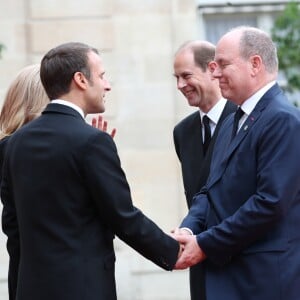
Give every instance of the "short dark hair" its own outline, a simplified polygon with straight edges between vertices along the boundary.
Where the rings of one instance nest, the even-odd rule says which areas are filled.
[[[70,91],[70,86],[74,73],[78,72],[82,72],[87,79],[90,80],[90,67],[88,63],[88,53],[92,51],[98,54],[98,50],[86,44],[77,42],[70,42],[59,45],[46,53],[41,62],[40,77],[45,90],[50,100],[56,99]]]

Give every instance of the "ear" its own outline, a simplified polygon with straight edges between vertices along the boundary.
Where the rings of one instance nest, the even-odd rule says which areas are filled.
[[[255,76],[261,69],[263,64],[262,61],[261,57],[258,55],[254,55],[250,57],[250,62],[253,76]]]
[[[217,65],[215,61],[210,61],[208,64],[208,68],[211,73],[213,73],[217,67]]]
[[[82,72],[76,72],[75,74],[74,72],[73,78],[74,82],[80,89],[84,89],[84,91],[87,87],[87,84],[88,82],[86,78]]]

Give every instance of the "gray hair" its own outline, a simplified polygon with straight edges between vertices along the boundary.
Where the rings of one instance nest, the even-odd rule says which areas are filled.
[[[240,26],[233,29],[231,31],[237,31],[241,32],[240,47],[240,54],[242,58],[247,59],[254,55],[258,55],[261,57],[262,61],[268,73],[276,73],[278,70],[278,63],[277,50],[275,44],[267,33],[257,28],[253,27],[244,26]]]

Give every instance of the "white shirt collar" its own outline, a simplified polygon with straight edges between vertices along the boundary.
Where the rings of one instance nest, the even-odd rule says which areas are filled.
[[[84,113],[82,109],[80,107],[73,103],[72,102],[60,99],[54,99],[56,100],[52,100],[51,103],[54,103],[64,105],[72,108],[78,112],[82,117],[84,120]]]
[[[200,110],[200,116],[202,121],[203,116],[206,115],[208,116],[212,123],[213,122],[215,126],[217,124],[222,113],[226,104],[227,99],[221,98],[209,111],[208,113],[205,113]]]
[[[247,116],[252,112],[256,105],[265,93],[274,85],[276,81],[272,81],[259,90],[244,102],[241,106],[242,109]]]

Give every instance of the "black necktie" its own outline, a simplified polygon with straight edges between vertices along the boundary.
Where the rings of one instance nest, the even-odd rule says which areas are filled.
[[[204,129],[204,141],[203,146],[204,154],[205,154],[208,148],[211,138],[211,131],[209,122],[210,120],[208,116],[206,115],[204,115],[202,121],[202,122]]]
[[[236,136],[238,129],[239,122],[241,117],[242,117],[244,113],[242,109],[239,107],[235,113],[234,117],[233,126],[232,135],[232,139]]]

